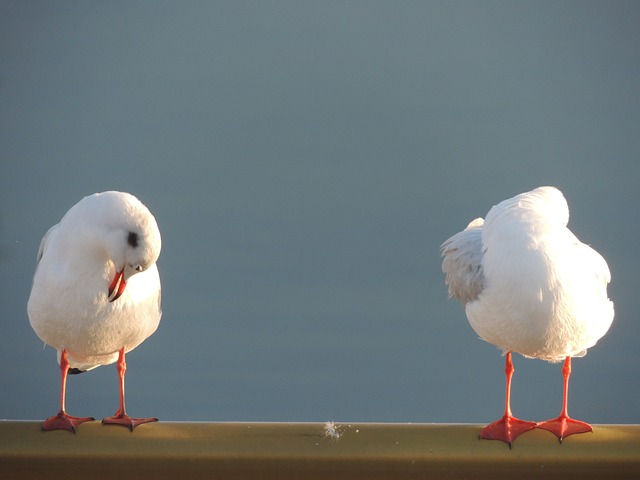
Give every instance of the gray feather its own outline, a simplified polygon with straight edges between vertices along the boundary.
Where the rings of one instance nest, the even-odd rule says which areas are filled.
[[[464,304],[477,299],[484,288],[484,278],[482,266],[482,227],[484,222],[482,218],[476,218],[464,230],[454,235],[443,243],[441,250],[443,258],[442,269],[445,274],[445,282],[448,287],[449,296],[456,298]]]

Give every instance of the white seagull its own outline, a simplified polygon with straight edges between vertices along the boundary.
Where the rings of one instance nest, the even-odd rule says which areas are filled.
[[[567,410],[569,377],[571,370],[571,357],[582,357],[608,330],[614,318],[613,303],[607,298],[607,286],[611,274],[603,257],[592,248],[580,242],[567,227],[569,212],[566,200],[560,191],[553,187],[541,187],[506,200],[491,208],[485,219],[475,219],[465,229],[445,241],[441,248],[443,259],[442,269],[446,276],[449,293],[463,303],[471,326],[481,338],[499,347],[506,355],[506,395],[504,416],[481,430],[480,438],[501,440],[510,445],[521,434],[535,427],[553,432],[560,440],[572,434],[593,431],[589,424],[569,417]],[[558,417],[538,424],[514,418],[510,408],[510,388],[513,371],[512,351],[529,358],[536,358],[552,362],[565,361],[562,370],[564,381],[562,410]]]
[[[115,415],[104,419],[102,423],[124,425],[132,430],[139,424],[158,420],[155,418],[133,418],[126,414],[125,405],[124,380],[126,367],[125,354],[139,345],[157,329],[161,315],[161,286],[156,264],[161,248],[161,237],[155,219],[148,209],[135,197],[127,193],[111,191],[87,196],[70,209],[58,224],[49,229],[41,241],[31,294],[28,303],[28,312],[32,328],[45,343],[57,349],[61,375],[60,412],[44,421],[43,430],[65,429],[74,432],[78,425],[94,418],[70,416],[65,410],[66,376],[116,362],[120,383],[120,406]]]

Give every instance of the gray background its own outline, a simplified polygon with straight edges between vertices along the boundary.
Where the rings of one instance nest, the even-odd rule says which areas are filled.
[[[638,423],[640,401],[638,331],[638,249],[640,197],[640,3],[619,1],[424,1],[294,1],[290,2],[0,1],[0,275],[0,418],[41,419],[57,411],[59,377],[53,349],[42,345],[29,326],[26,308],[40,237],[81,197],[99,190],[118,189],[136,194],[154,212],[163,235],[162,270],[164,314],[159,331],[128,356],[128,405],[130,414],[171,420],[274,421],[489,422],[503,414],[503,359],[497,349],[477,338],[457,301],[447,299],[439,255],[439,244],[501,200],[540,185],[558,185],[570,202],[572,231],[603,254],[614,276],[608,293],[617,306],[612,329],[585,358],[574,361],[570,407],[572,416],[596,423]],[[521,417],[539,421],[557,415],[561,404],[561,366],[517,357],[512,409]],[[118,395],[114,365],[69,379],[68,408],[71,413],[102,418],[116,411]]]

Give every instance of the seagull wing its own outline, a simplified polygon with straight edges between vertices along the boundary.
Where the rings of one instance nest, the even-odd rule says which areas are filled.
[[[43,237],[40,243],[39,249],[37,255],[36,262],[36,266],[38,265],[44,253],[46,246],[47,242],[51,236],[53,232],[55,232],[59,226],[59,224],[56,224],[49,229]]]
[[[446,274],[445,282],[448,287],[449,297],[453,296],[464,304],[476,299],[484,287],[484,278],[482,266],[482,229],[484,222],[482,218],[476,218],[464,230],[456,234],[444,242],[441,247],[441,253],[443,257],[442,270]]]

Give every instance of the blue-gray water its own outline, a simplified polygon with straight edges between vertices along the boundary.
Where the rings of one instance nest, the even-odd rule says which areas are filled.
[[[29,326],[26,308],[40,237],[79,199],[98,190],[117,189],[135,193],[155,213],[164,239],[160,262],[164,313],[159,331],[128,356],[127,397],[130,414],[176,420],[488,422],[502,415],[504,388],[503,359],[496,348],[476,338],[459,303],[448,299],[440,269],[439,244],[500,200],[543,184],[559,186],[569,201],[572,230],[606,257],[614,279],[608,290],[617,310],[612,329],[585,358],[574,360],[569,407],[571,415],[592,422],[640,423],[640,351],[638,347],[640,196],[640,4],[632,1],[272,2],[49,2],[0,1],[0,306],[0,418],[40,419],[57,412],[59,378],[54,349],[44,347]],[[561,366],[515,357],[513,413],[533,421],[556,416],[561,406]],[[108,416],[115,411],[119,399],[114,365],[68,379],[68,411],[77,415]]]

